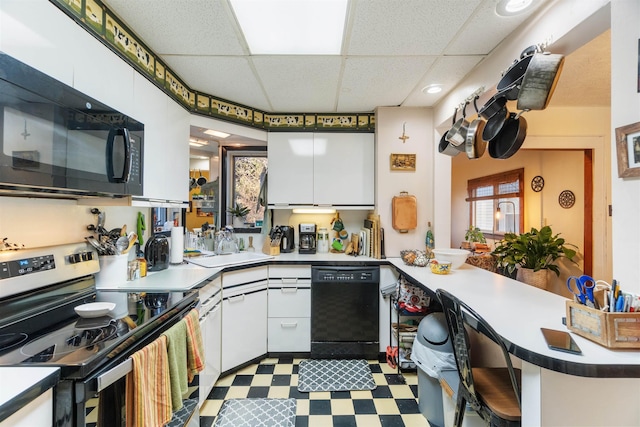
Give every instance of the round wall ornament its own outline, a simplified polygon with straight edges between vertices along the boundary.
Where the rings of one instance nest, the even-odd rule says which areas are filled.
[[[536,192],[540,192],[544,187],[544,181],[543,177],[538,175],[533,178],[531,182],[531,188]]]
[[[558,198],[558,201],[561,207],[567,209],[572,208],[575,202],[575,196],[573,192],[569,190],[565,190],[560,193],[560,194]]]

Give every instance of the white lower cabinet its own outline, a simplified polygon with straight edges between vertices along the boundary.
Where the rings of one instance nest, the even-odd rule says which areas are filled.
[[[268,320],[268,352],[310,352],[310,266],[269,266]]]
[[[202,304],[200,310],[200,324],[203,343],[205,363],[204,368],[199,375],[199,407],[203,404],[221,373],[222,315],[222,303],[221,278],[217,278],[202,288],[199,293]]]
[[[223,273],[222,334],[222,373],[267,353],[267,267],[265,266]]]

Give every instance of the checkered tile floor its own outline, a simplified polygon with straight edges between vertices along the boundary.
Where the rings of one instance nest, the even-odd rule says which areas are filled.
[[[281,357],[263,359],[260,363],[249,366],[235,373],[219,379],[200,411],[200,427],[211,427],[225,399],[261,397],[276,398],[297,398],[296,427],[353,427],[357,426],[370,427],[429,427],[426,419],[420,414],[417,402],[417,377],[415,372],[404,372],[405,384],[399,381],[395,370],[391,369],[385,362],[369,361],[377,388],[371,391],[322,392],[300,393],[297,389],[299,359]]]

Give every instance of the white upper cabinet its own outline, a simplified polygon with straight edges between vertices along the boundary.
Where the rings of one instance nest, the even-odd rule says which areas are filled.
[[[362,206],[374,206],[374,135],[367,133],[314,133],[314,203],[319,205]]]
[[[268,186],[268,205],[273,208],[287,208],[297,206],[338,206],[371,209],[374,205],[374,134],[346,133],[272,133],[268,136],[268,159],[269,163]]]
[[[271,132],[268,136],[268,193],[267,197],[268,205],[272,207],[287,207],[291,205],[313,205],[314,155],[314,141],[312,133],[277,133]]]

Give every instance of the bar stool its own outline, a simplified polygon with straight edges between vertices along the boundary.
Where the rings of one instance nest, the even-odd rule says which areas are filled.
[[[521,405],[520,401],[521,379],[521,370],[513,368],[509,354],[502,339],[486,321],[465,303],[447,291],[438,288],[436,293],[443,307],[452,343],[460,380],[453,424],[457,427],[461,427],[467,402],[490,426],[519,426],[521,422]],[[472,367],[470,356],[471,349],[469,339],[464,326],[470,320],[477,323],[477,330],[499,345],[505,358],[506,367],[496,368]]]

